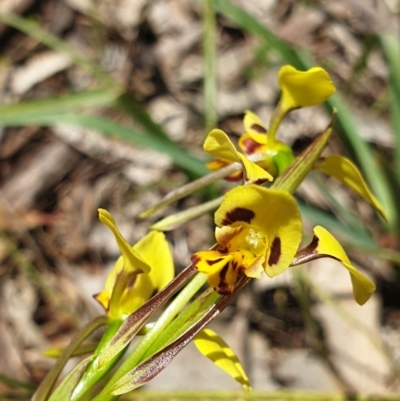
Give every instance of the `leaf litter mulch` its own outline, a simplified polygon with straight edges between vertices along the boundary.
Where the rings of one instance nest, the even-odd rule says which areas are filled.
[[[66,345],[77,327],[100,312],[91,295],[101,290],[106,273],[118,255],[118,250],[106,228],[97,219],[97,208],[104,207],[113,213],[126,237],[133,243],[145,233],[150,223],[138,218],[138,214],[170,190],[183,184],[188,178],[167,155],[116,139],[105,137],[98,131],[56,122],[46,129],[34,124],[2,128],[0,154],[0,357],[0,374],[37,386],[53,362],[42,354],[46,348]],[[202,81],[203,76],[201,3],[187,0],[117,1],[98,0],[95,8],[90,0],[5,0],[0,3],[0,12],[12,12],[40,22],[41,27],[87,56],[147,109],[154,121],[162,125],[171,140],[203,159],[201,147],[204,136]],[[399,11],[394,1],[304,1],[235,2],[289,44],[304,47],[319,60],[325,60],[336,84],[349,98],[364,136],[378,147],[391,152],[393,140],[384,109],[379,113],[369,113],[371,106],[379,111],[387,92],[388,70],[381,52],[375,49],[365,58],[365,41],[381,29],[394,30]],[[273,358],[288,349],[306,350],[309,342],[298,305],[287,287],[266,288],[262,286],[245,292],[227,311],[223,327],[235,327],[235,344],[255,380],[270,383],[268,388],[295,387],[296,380],[288,367],[284,373]],[[217,116],[219,126],[234,137],[241,135],[243,110],[254,110],[267,122],[278,95],[276,76],[278,62],[266,69],[268,50],[256,39],[219,14],[217,18],[218,78]],[[68,55],[45,46],[34,38],[0,23],[0,99],[3,104],[46,99],[74,92],[91,90],[99,85],[98,78],[74,63]],[[211,244],[213,239],[212,215],[206,215],[175,232],[168,233],[178,270],[187,264],[192,253]],[[285,140],[296,148],[304,147],[326,124],[328,117],[320,108],[294,114],[281,130]],[[390,344],[400,340],[394,333],[399,326],[399,301],[393,300],[393,309],[383,309]],[[122,111],[102,106],[83,105],[86,113],[105,116],[128,126],[132,123]],[[194,195],[156,215],[151,221],[203,201]],[[347,385],[330,368],[335,379],[319,389],[342,389]],[[373,391],[387,389],[392,382],[389,373]],[[311,202],[320,200],[309,190],[303,195]],[[261,348],[271,356],[263,360],[255,357]],[[0,392],[9,391],[0,381]],[[305,388],[316,388],[311,384],[301,384]]]

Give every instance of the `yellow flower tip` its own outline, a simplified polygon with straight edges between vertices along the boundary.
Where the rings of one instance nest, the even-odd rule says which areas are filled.
[[[272,181],[273,179],[272,175],[256,164],[251,161],[245,156],[236,150],[234,145],[224,131],[217,129],[213,129],[208,135],[204,144],[204,150],[213,156],[222,160],[232,162],[239,162],[243,168],[245,183],[256,183],[260,184],[268,181]]]
[[[354,298],[358,304],[362,305],[367,302],[376,289],[374,282],[360,272],[353,266],[344,250],[338,241],[324,228],[320,226],[316,226],[314,229],[314,237],[313,241],[309,246],[309,251],[317,255],[332,257],[342,263],[342,264],[348,271],[350,275],[353,288],[353,292]]]
[[[299,71],[290,65],[286,65],[280,68],[278,75],[278,81],[282,91],[281,100],[281,107],[284,113],[297,108],[314,106],[322,103],[335,93],[336,89],[327,72],[323,69],[319,67],[314,67],[306,71]]]

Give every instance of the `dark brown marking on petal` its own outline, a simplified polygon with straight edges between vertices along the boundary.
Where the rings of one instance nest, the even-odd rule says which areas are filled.
[[[132,276],[127,285],[128,288],[132,288],[133,287],[135,283],[137,278],[137,274],[136,274]]]
[[[261,145],[250,138],[245,138],[247,139],[243,140],[242,145],[244,149],[246,154],[250,155],[258,152],[256,151],[263,145]]]
[[[109,310],[110,302],[107,302],[107,306],[105,308],[104,305],[98,300],[98,296],[102,293],[98,293],[91,296],[96,300],[96,301],[100,303],[100,304],[105,310],[106,311],[108,312]]]
[[[312,241],[305,247],[297,251],[297,252],[291,264],[291,266],[293,266],[304,263],[323,257],[325,257],[325,255],[321,255],[316,252],[319,242],[319,238],[315,235],[314,234]]]
[[[222,258],[217,258],[219,259],[211,260],[206,260],[207,264],[210,266],[211,266],[221,261],[222,260],[224,259]]]
[[[197,265],[197,263],[201,260],[199,256],[196,254],[195,254],[191,256],[191,261],[193,265]]]
[[[236,285],[240,280],[243,276],[243,272],[245,271],[245,267],[244,266],[240,266],[238,272],[238,273],[235,284]]]
[[[310,253],[314,253],[316,250],[318,246],[319,242],[319,238],[315,235],[314,235],[312,240],[311,242],[306,248]]]
[[[228,284],[226,281],[226,275],[228,271],[230,263],[231,262],[229,262],[225,264],[225,265],[221,270],[219,273],[220,279],[220,281],[216,290],[220,295],[229,295],[231,292],[229,288]]]
[[[238,263],[236,261],[232,261],[231,263],[233,271],[234,270],[236,270],[238,266]]]
[[[237,182],[243,180],[243,171],[238,171],[224,178],[226,181],[233,182]]]
[[[257,185],[261,185],[265,183],[265,182],[269,182],[270,180],[267,178],[260,178],[255,181],[253,183]]]
[[[267,131],[264,127],[260,125],[255,123],[256,124],[252,124],[250,128],[255,131],[259,133],[266,134],[267,132]]]
[[[281,241],[279,237],[275,237],[275,238],[272,243],[268,260],[268,265],[270,266],[274,265],[279,261],[281,254]]]
[[[251,210],[244,208],[237,207],[230,212],[227,213],[225,219],[222,221],[222,225],[230,225],[238,221],[242,221],[247,223],[250,224],[252,219],[255,217],[255,213]]]

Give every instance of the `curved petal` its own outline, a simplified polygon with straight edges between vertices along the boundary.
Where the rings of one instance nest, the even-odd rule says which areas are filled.
[[[335,178],[353,190],[373,206],[384,219],[387,220],[385,213],[380,203],[370,191],[361,174],[357,167],[347,158],[337,155],[331,155],[326,157],[317,163],[315,167],[320,171]]]
[[[224,255],[217,251],[212,250],[208,251],[196,252],[191,258],[192,263],[197,267],[198,271],[207,275],[207,282],[215,291],[222,295],[229,295],[233,290],[238,276],[238,272],[232,265],[233,255]]]
[[[296,264],[298,264],[318,258],[323,257],[330,257],[339,261],[349,271],[353,288],[353,294],[355,299],[358,304],[363,305],[370,297],[377,287],[375,285],[371,280],[356,269],[351,263],[342,247],[336,239],[324,228],[320,226],[316,226],[314,229],[314,237],[311,243],[305,248],[299,251],[299,255],[296,255]]]
[[[104,209],[98,209],[100,221],[108,227],[113,233],[117,242],[119,248],[121,252],[124,259],[124,269],[128,270],[137,274],[142,273],[147,273],[150,271],[150,267],[148,263],[136,252],[126,240],[119,231],[117,227],[114,219],[108,211]]]
[[[246,111],[243,121],[245,132],[252,140],[261,145],[266,145],[267,141],[267,130],[263,123],[256,114],[250,111]]]
[[[137,309],[169,283],[174,278],[174,267],[173,260],[169,245],[165,238],[164,234],[158,231],[151,231],[137,243],[133,247],[136,252],[138,252],[151,267],[150,273],[137,275],[135,280],[129,283],[120,301],[120,312],[124,315],[128,315]]]
[[[220,336],[210,329],[206,328],[201,331],[193,340],[199,352],[208,358],[216,365],[227,373],[234,379],[241,384],[246,391],[250,391],[250,383],[245,371],[239,360],[234,352]]]
[[[273,177],[267,172],[259,166],[249,160],[243,155],[237,151],[235,147],[223,130],[215,129],[208,134],[204,144],[204,150],[209,153],[214,157],[233,162],[239,162],[242,164],[245,174],[245,181],[250,183],[253,182],[261,183],[267,181],[272,181]]]
[[[254,185],[248,185],[235,188],[227,193],[224,198],[219,209],[215,212],[215,222],[219,226],[246,223],[256,231],[260,231],[266,236],[268,244],[268,248],[264,265],[264,270],[268,276],[273,277],[281,273],[289,267],[301,241],[302,233],[301,216],[295,199],[288,192],[265,188]]]
[[[332,82],[328,73],[323,69],[319,67],[312,68],[307,71],[299,71],[290,65],[286,65],[280,68],[278,75],[278,81],[282,91],[281,100],[281,107],[286,112],[296,108],[314,106],[322,103],[327,100],[330,96],[336,92],[336,89]]]

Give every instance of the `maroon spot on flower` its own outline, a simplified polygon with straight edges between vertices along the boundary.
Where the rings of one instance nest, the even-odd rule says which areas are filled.
[[[232,261],[231,263],[233,271],[234,270],[236,270],[238,266],[238,263],[236,261]]]
[[[224,259],[222,258],[217,258],[219,259],[211,260],[206,260],[207,264],[210,266],[211,266],[221,261],[222,260]]]
[[[249,137],[244,140],[243,139],[242,145],[246,154],[250,155],[257,152],[257,150],[262,146]]]
[[[265,178],[261,178],[259,179],[255,180],[257,181],[252,182],[257,185],[262,185],[264,183],[269,181],[269,179]]]
[[[220,281],[217,288],[215,288],[215,291],[219,293],[221,295],[227,295],[231,294],[231,289],[230,289],[228,284],[226,281],[226,275],[228,271],[230,262],[229,264],[229,261],[221,270],[219,274],[220,278]]]
[[[197,265],[197,263],[201,260],[199,256],[196,254],[195,254],[191,256],[191,261],[193,265]]]
[[[243,171],[238,171],[224,178],[226,181],[233,182],[237,182],[242,180],[243,178]]]
[[[274,265],[279,261],[281,254],[281,241],[279,237],[275,237],[275,238],[272,243],[268,260],[268,265],[270,266]]]
[[[266,134],[267,132],[267,130],[262,126],[258,124],[252,124],[250,128],[255,131],[259,133]]]
[[[319,238],[315,235],[314,235],[312,240],[310,244],[305,248],[310,253],[314,253],[316,250],[318,246],[319,242]]]
[[[255,217],[255,213],[251,210],[244,208],[237,207],[230,212],[227,213],[225,218],[222,222],[222,225],[229,225],[235,223],[233,222],[241,221],[245,222],[249,224],[250,224],[251,220]]]

